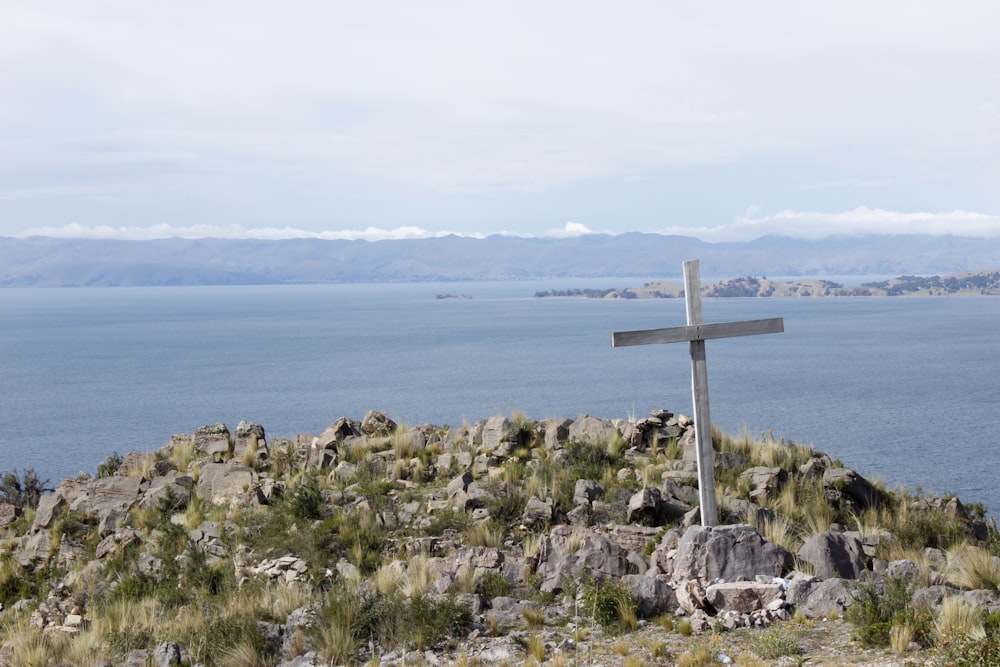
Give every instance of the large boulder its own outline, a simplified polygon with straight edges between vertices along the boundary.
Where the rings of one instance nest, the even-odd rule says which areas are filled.
[[[863,477],[854,471],[847,468],[827,468],[823,474],[823,484],[829,498],[840,503],[861,508],[866,508],[874,506],[879,502],[880,496],[879,491]]]
[[[600,497],[604,496],[605,491],[604,487],[595,481],[584,479],[577,479],[574,488],[573,501],[575,505],[588,505]]]
[[[842,616],[845,610],[854,603],[857,583],[836,578],[832,578],[823,581],[812,587],[805,602],[798,606],[798,610],[807,618],[818,619],[835,615]]]
[[[574,532],[566,526],[559,526],[552,530],[550,534],[542,538],[538,559],[537,572],[541,577],[540,591],[551,592],[562,590],[566,582],[576,580],[584,574],[594,578],[608,578],[616,580],[629,573],[631,566],[628,559],[627,552],[606,536],[591,532],[582,533]]]
[[[382,437],[388,436],[397,430],[398,425],[383,412],[374,410],[370,410],[365,415],[360,426],[362,431],[369,436]]]
[[[780,576],[792,567],[792,555],[779,545],[766,541],[753,526],[744,524],[711,527],[693,526],[687,529],[677,545],[677,550],[673,560],[673,581],[678,582],[697,580],[709,582],[719,579],[733,581],[740,578],[753,579],[758,575],[773,577]]]
[[[70,506],[70,510],[79,512],[96,517],[99,521],[106,515],[112,512],[127,512],[139,501],[147,483],[140,477],[136,476],[125,477],[114,475],[92,480],[87,487],[87,493],[75,499]]]
[[[755,581],[741,581],[710,584],[706,589],[706,600],[717,610],[735,611],[744,614],[748,614],[758,610],[764,609],[778,600],[783,600],[783,592],[782,585],[778,583],[762,583]]]
[[[757,466],[744,470],[738,477],[742,479],[746,479],[752,488],[750,495],[750,500],[760,503],[775,493],[787,477],[787,473],[780,467]]]
[[[63,495],[58,493],[45,494],[40,497],[33,522],[32,529],[37,530],[48,528],[52,523],[53,519],[61,513],[67,505],[67,502]]]
[[[8,503],[0,503],[0,529],[5,528],[14,522],[21,514],[19,508],[12,504]]]
[[[865,557],[863,551],[863,544],[856,534],[832,532],[814,533],[798,551],[798,559],[811,565],[814,574],[821,579],[840,577],[848,579],[857,579],[865,569]]]
[[[481,450],[485,453],[496,453],[500,455],[506,455],[520,444],[519,435],[512,422],[504,416],[495,416],[486,420],[482,430]]]
[[[196,488],[197,493],[213,504],[224,504],[238,502],[252,497],[249,492],[257,482],[258,477],[256,472],[251,468],[238,465],[230,465],[215,463],[207,463],[202,466]]]
[[[544,441],[546,449],[553,450],[558,450],[563,448],[569,436],[569,427],[573,422],[568,419],[555,419],[544,422]]]
[[[657,526],[662,524],[661,513],[662,498],[658,488],[646,486],[631,496],[628,503],[627,518],[627,523],[637,523],[648,526]]]
[[[587,415],[581,415],[569,425],[568,434],[569,440],[583,442],[593,445],[603,444],[609,442],[618,435],[618,430],[611,421],[603,420]]]
[[[648,574],[640,575],[629,574],[622,577],[622,582],[637,604],[637,612],[640,617],[647,618],[666,613],[674,613],[678,607],[677,597],[667,575]]]
[[[196,450],[201,454],[209,456],[215,461],[227,460],[232,457],[233,449],[233,442],[231,434],[227,427],[222,423],[217,423],[213,425],[205,425],[194,430],[193,439]]]
[[[327,449],[336,450],[338,445],[348,439],[353,438],[362,438],[365,434],[362,428],[362,424],[358,422],[345,417],[342,417],[326,428],[323,432],[312,441],[312,450],[325,450]]]
[[[233,455],[235,459],[242,459],[248,449],[255,452],[258,459],[264,459],[267,455],[267,447],[264,426],[244,420],[241,420],[237,426],[234,436]]]

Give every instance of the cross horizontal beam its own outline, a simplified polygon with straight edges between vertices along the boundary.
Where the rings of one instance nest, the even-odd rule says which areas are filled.
[[[699,341],[722,338],[783,332],[783,318],[770,318],[772,319],[751,320],[723,323],[701,324],[666,328],[612,333],[612,347],[618,347],[651,344]]]

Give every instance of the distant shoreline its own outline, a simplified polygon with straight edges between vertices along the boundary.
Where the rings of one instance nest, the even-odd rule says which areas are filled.
[[[1000,296],[1000,269],[964,272],[943,276],[902,276],[892,279],[849,286],[825,279],[807,279],[788,281],[775,281],[762,277],[747,276],[713,282],[702,286],[701,295],[707,298],[747,298],[792,297],[801,298],[834,297],[923,296]],[[683,284],[666,281],[651,281],[638,286],[626,288],[548,290],[535,292],[535,298],[648,299],[684,298]]]

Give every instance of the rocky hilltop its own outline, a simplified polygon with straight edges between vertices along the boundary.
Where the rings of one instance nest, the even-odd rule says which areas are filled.
[[[805,279],[793,281],[776,281],[761,277],[741,277],[708,283],[702,286],[702,297],[854,297],[877,296],[965,296],[1000,295],[1000,270],[966,272],[943,276],[903,276],[889,280],[847,286],[833,281],[818,279]],[[666,281],[653,281],[629,288],[547,290],[534,293],[536,297],[577,297],[614,299],[684,298],[684,285]]]
[[[642,420],[609,420],[590,417],[533,421],[522,415],[496,416],[462,427],[400,426],[382,412],[337,420],[321,434],[269,440],[261,424],[211,425],[174,437],[158,451],[112,455],[91,475],[64,480],[50,492],[31,497],[43,484],[6,476],[0,509],[0,665],[275,665],[300,667],[340,664],[611,664],[781,664],[808,659],[818,664],[899,664],[956,657],[996,649],[1000,535],[982,506],[884,489],[824,453],[771,437],[713,435],[722,526],[700,526],[693,424],[689,418],[660,409]]]

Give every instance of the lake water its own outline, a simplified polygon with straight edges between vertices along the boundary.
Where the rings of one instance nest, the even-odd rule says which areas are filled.
[[[686,344],[611,349],[610,332],[684,324],[684,303],[675,300],[619,301],[531,298],[538,289],[616,286],[614,280],[496,283],[0,290],[0,471],[31,466],[54,482],[83,470],[93,473],[111,451],[156,450],[174,435],[222,420],[232,428],[243,418],[263,424],[271,438],[319,432],[342,415],[359,420],[369,408],[382,410],[399,423],[455,425],[518,410],[535,419],[589,415],[607,418],[643,417],[656,407],[691,414],[689,359]],[[827,452],[867,476],[984,503],[1000,511],[1000,488],[995,479],[1000,461],[1000,298],[964,298],[705,300],[705,322],[784,317],[786,333],[707,342],[713,423],[732,433],[768,431]],[[437,300],[438,293],[468,294],[469,300]]]

